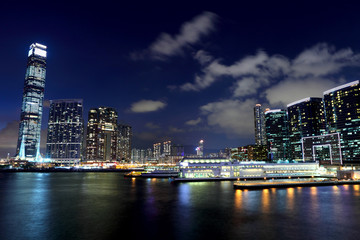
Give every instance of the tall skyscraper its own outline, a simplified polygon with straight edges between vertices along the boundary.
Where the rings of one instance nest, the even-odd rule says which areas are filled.
[[[28,53],[27,69],[26,71],[22,103],[18,139],[16,157],[24,160],[37,162],[41,161],[40,148],[41,125],[43,106],[44,90],[45,86],[47,47],[38,43],[30,44],[30,49]]]
[[[289,133],[288,118],[286,110],[278,109],[270,110],[265,112],[265,124],[266,128],[267,148],[269,156],[269,160],[273,161],[284,160],[289,160],[290,156],[289,157],[290,146]]]
[[[265,122],[264,113],[262,109],[261,104],[256,104],[256,105],[254,108],[254,117],[255,135],[255,145],[266,145],[266,141]]]
[[[120,161],[121,160],[130,161],[131,157],[131,153],[132,133],[132,128],[130,125],[124,124],[118,124],[118,130],[119,134],[118,141],[118,147],[119,153],[118,153]]]
[[[79,162],[82,158],[83,127],[83,101],[80,99],[63,99],[61,100],[52,100],[50,103],[50,108],[48,124],[48,128],[46,150],[46,157],[51,159],[52,162],[62,164],[74,164]]]
[[[315,136],[325,133],[325,122],[323,104],[322,98],[316,98],[310,97],[288,104],[287,106],[289,125],[290,138],[291,146],[290,148],[292,156],[291,159],[301,161],[303,160],[302,151],[302,145],[301,141],[303,137]]]
[[[88,116],[86,148],[86,156],[87,160],[110,161],[116,161],[118,158],[118,137],[117,120],[118,116],[116,110],[112,108],[106,107],[101,107],[97,108],[90,109]]]
[[[339,133],[340,135],[342,157],[344,163],[360,163],[360,84],[358,80],[337,87],[324,92],[324,103],[326,116],[326,120],[329,133]]]

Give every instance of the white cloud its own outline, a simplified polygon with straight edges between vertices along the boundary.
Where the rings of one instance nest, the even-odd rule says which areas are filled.
[[[216,102],[209,103],[199,108],[207,118],[208,125],[218,128],[223,131],[227,133],[232,135],[243,136],[247,136],[252,135],[254,130],[253,121],[253,108],[256,103],[254,99],[249,99],[242,101],[235,99],[231,99],[227,100],[223,100]]]
[[[167,104],[166,103],[161,101],[145,100],[140,100],[140,101],[133,103],[132,104],[130,110],[133,112],[137,113],[152,112],[157,111],[166,107]]]
[[[308,82],[312,79],[323,79],[340,72],[344,67],[360,66],[360,55],[353,52],[350,48],[337,50],[333,47],[325,43],[320,43],[310,48],[305,50],[292,60],[284,56],[277,54],[270,56],[263,51],[259,51],[254,55],[246,56],[230,65],[223,65],[220,60],[213,57],[203,51],[195,55],[194,58],[202,64],[201,74],[196,74],[194,81],[186,83],[180,86],[180,89],[186,91],[200,91],[211,86],[216,82],[226,77],[230,77],[230,81],[234,81],[233,94],[234,97],[244,97],[258,94],[259,90],[268,87],[273,83],[290,79],[294,81],[301,81]]]
[[[187,125],[194,126],[200,123],[202,120],[199,116],[197,119],[187,121],[187,122],[184,123]]]
[[[155,41],[150,45],[148,49],[140,52],[134,52],[129,55],[134,60],[142,59],[146,57],[150,57],[154,59],[163,59],[167,57],[178,55],[182,54],[184,48],[192,45],[197,43],[202,37],[207,35],[211,32],[215,30],[215,23],[217,19],[217,15],[211,12],[204,12],[188,22],[185,22],[181,27],[180,31],[177,35],[173,36],[167,33],[161,33]]]
[[[274,86],[266,90],[265,93],[267,99],[272,106],[277,106],[284,107],[291,102],[299,100],[308,97],[323,97],[322,93],[325,91],[341,84],[341,80],[334,80],[319,78],[311,78],[307,79],[287,79],[280,82]]]

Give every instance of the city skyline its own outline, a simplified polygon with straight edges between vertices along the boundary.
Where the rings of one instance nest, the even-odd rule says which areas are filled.
[[[270,109],[283,108],[290,103],[306,97],[322,97],[323,91],[359,79],[360,51],[358,44],[360,37],[355,31],[358,22],[350,4],[340,9],[331,4],[326,6],[302,3],[297,5],[297,9],[285,4],[281,11],[270,5],[272,11],[258,10],[255,5],[247,4],[240,11],[242,15],[228,7],[213,5],[205,7],[198,5],[186,10],[184,5],[177,14],[169,5],[169,13],[153,9],[157,15],[134,9],[131,5],[125,5],[121,16],[105,7],[86,6],[86,11],[76,12],[80,5],[68,10],[48,5],[40,6],[35,12],[45,12],[43,29],[27,29],[29,23],[20,23],[13,18],[19,16],[23,19],[28,15],[25,7],[16,8],[9,5],[9,12],[0,18],[9,24],[3,28],[6,36],[2,41],[4,48],[1,69],[5,81],[1,93],[0,137],[2,157],[8,152],[15,154],[21,101],[21,90],[24,80],[27,47],[34,41],[48,46],[47,72],[45,94],[46,103],[54,99],[79,98],[84,100],[84,118],[90,109],[102,106],[114,107],[118,112],[119,119],[131,125],[134,131],[133,146],[141,148],[150,147],[153,143],[169,140],[181,144],[196,145],[200,139],[205,139],[207,148],[236,147],[254,143],[253,108],[257,102]],[[47,105],[43,115],[43,132],[42,141],[46,141],[47,118],[49,109]],[[99,22],[88,14],[98,11]],[[339,20],[333,18],[336,12]],[[41,17],[34,15],[35,20]]]

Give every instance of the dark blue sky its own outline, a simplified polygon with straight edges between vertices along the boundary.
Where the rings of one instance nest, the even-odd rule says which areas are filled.
[[[207,1],[171,1],[161,2],[151,1],[113,2],[103,1],[94,3],[84,2],[60,2],[56,3],[18,2],[12,3],[2,3],[0,8],[1,52],[0,65],[2,86],[0,90],[0,152],[13,152],[16,145],[17,128],[15,123],[19,118],[28,47],[33,41],[48,45],[48,54],[45,99],[84,98],[84,115],[86,120],[88,110],[93,107],[108,106],[116,108],[121,120],[133,126],[134,136],[133,147],[147,147],[156,142],[168,139],[187,145],[196,144],[202,137],[205,141],[205,148],[219,149],[254,143],[252,106],[256,103],[261,103],[268,107],[284,107],[288,103],[308,96],[321,95],[323,91],[340,84],[358,79],[360,62],[360,21],[357,4],[308,1],[253,1],[249,3],[241,1],[220,1],[214,4]],[[43,121],[46,128],[48,110],[44,111]]]

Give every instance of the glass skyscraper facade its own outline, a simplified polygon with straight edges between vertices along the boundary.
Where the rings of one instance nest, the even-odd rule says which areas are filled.
[[[328,133],[340,133],[341,148],[343,161],[345,163],[360,163],[360,86],[359,81],[355,81],[337,87],[324,92],[324,102],[327,126]]]
[[[117,122],[118,114],[114,108],[106,107],[101,107],[97,108],[94,108],[89,111],[88,118],[87,128],[86,149],[86,160],[109,161],[114,161],[118,160],[118,129]]]
[[[258,145],[266,145],[266,140],[265,123],[264,112],[262,109],[261,104],[256,104],[256,106],[254,108],[254,118],[255,136],[255,144]]]
[[[287,160],[291,158],[289,153],[290,149],[289,129],[288,118],[286,110],[279,109],[270,110],[265,112],[265,120],[266,132],[267,144],[268,156],[270,161]]]
[[[71,164],[78,163],[82,158],[83,129],[83,101],[80,99],[63,99],[61,100],[52,100],[50,103],[50,108],[48,124],[48,128],[46,150],[46,157],[51,159],[52,162],[60,164]]]
[[[27,67],[25,78],[21,111],[16,157],[23,160],[32,161],[36,162],[41,161],[40,148],[41,124],[43,108],[43,103],[45,84],[46,69],[47,47],[41,44],[35,43],[30,46],[28,54]]]
[[[287,108],[289,124],[290,140],[291,159],[299,161],[303,161],[302,150],[302,138],[304,137],[320,135],[325,133],[325,123],[323,103],[322,98],[316,98],[310,97],[288,104]]]

